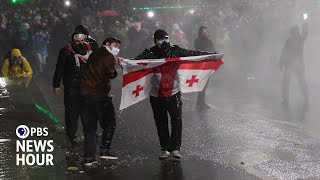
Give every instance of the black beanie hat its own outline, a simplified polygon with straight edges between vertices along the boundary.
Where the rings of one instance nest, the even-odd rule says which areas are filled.
[[[154,36],[154,40],[159,40],[163,39],[167,36],[169,36],[167,32],[164,30],[160,29],[156,31],[155,30]]]
[[[88,36],[89,36],[89,31],[87,26],[83,25],[80,25],[75,28],[75,32],[80,32]]]

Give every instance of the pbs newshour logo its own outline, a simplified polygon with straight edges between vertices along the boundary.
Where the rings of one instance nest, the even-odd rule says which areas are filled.
[[[16,141],[16,165],[30,165],[30,166],[34,165],[41,166],[46,165],[46,166],[50,165],[54,165],[53,162],[53,154],[50,154],[53,152],[54,148],[53,144],[53,140],[39,140],[39,137],[46,137],[49,135],[47,127],[29,127],[25,125],[19,125],[16,129],[16,136],[21,139],[17,140]],[[37,140],[31,138],[34,138],[37,137]]]
[[[29,128],[25,125],[21,125],[16,128],[16,133],[17,137],[21,138],[19,139],[24,139],[28,137],[30,133],[30,132]]]

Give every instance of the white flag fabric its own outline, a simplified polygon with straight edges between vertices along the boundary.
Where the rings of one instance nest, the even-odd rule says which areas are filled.
[[[162,87],[168,87],[166,86],[162,86],[163,81],[157,82],[152,82],[152,76],[162,76],[162,74],[170,74],[167,68],[163,68],[170,63],[174,63],[178,66],[176,73],[174,73],[172,78],[172,82],[168,82],[170,83],[179,82],[180,89],[182,93],[197,92],[202,91],[207,83],[209,78],[212,73],[219,69],[219,68],[223,63],[223,59],[222,61],[223,54],[213,54],[211,55],[198,56],[175,58],[160,59],[140,60],[130,60],[126,59],[122,62],[123,72],[123,81],[121,102],[120,106],[120,110],[124,109],[145,99],[149,97],[152,88],[154,83],[158,83],[159,89],[158,91],[160,98],[163,93]],[[171,78],[168,79],[171,81]]]

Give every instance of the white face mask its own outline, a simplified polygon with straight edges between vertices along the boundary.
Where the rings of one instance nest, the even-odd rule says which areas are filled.
[[[115,56],[117,56],[119,54],[120,50],[119,48],[112,48],[111,53]]]
[[[115,56],[117,56],[119,54],[120,50],[119,48],[113,48],[111,49],[107,46],[104,47],[109,51],[109,52]]]

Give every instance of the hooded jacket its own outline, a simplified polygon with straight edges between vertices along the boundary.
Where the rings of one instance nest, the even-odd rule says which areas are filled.
[[[179,65],[178,63],[171,63],[169,62],[159,68],[152,78],[152,86],[151,95],[155,97],[170,97],[180,92],[179,81],[178,83],[179,78],[176,78]],[[172,46],[168,43],[162,43],[161,47],[157,45],[152,47],[151,49],[146,49],[143,53],[139,55],[134,59],[138,60],[143,59],[151,59],[172,58],[181,57],[196,56],[212,54],[215,54],[211,52],[197,51],[184,49],[176,45]]]
[[[18,49],[14,49],[11,51],[11,55],[10,57],[5,59],[2,68],[2,75],[5,77],[30,77],[32,76],[33,72],[29,63],[28,62],[24,56],[23,58],[21,51]],[[14,57],[19,57],[19,59],[18,60],[14,60]]]

